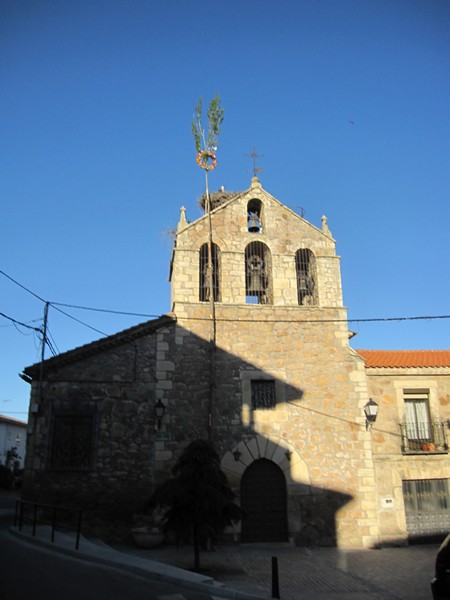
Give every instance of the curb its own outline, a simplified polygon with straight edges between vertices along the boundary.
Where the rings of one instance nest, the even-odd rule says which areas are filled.
[[[268,600],[264,597],[232,589],[210,577],[188,571],[156,561],[133,556],[117,551],[106,545],[98,545],[81,536],[79,550],[75,550],[75,534],[55,532],[55,542],[51,543],[51,528],[47,526],[38,526],[35,538],[26,530],[19,531],[17,527],[11,526],[9,530],[11,534],[25,542],[46,548],[48,550],[76,558],[116,568],[153,580],[161,581],[208,593],[214,598],[226,598],[238,600]]]

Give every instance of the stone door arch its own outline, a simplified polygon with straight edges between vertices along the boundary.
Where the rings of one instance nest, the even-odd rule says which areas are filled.
[[[287,510],[287,493],[285,476],[279,466],[270,460],[262,458],[251,463],[243,474],[241,481],[241,507],[243,511],[241,535],[241,542],[283,542],[288,541]]]

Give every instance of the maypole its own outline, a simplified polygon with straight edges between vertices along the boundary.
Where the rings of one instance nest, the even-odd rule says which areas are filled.
[[[210,309],[210,329],[209,340],[210,350],[209,373],[208,416],[207,423],[208,440],[212,442],[212,418],[214,403],[215,375],[216,335],[216,322],[214,288],[213,241],[213,236],[211,214],[211,202],[209,192],[208,172],[216,168],[217,162],[215,153],[217,149],[220,126],[223,120],[224,112],[220,105],[220,98],[218,94],[210,102],[207,115],[208,119],[208,132],[206,137],[202,122],[202,99],[200,98],[196,107],[192,125],[192,129],[197,153],[196,158],[197,163],[205,172],[205,210],[208,222],[207,265],[206,269],[207,291],[207,297]]]

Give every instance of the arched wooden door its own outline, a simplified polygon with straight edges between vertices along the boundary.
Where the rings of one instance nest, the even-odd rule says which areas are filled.
[[[241,480],[241,506],[243,510],[241,538],[242,542],[273,542],[288,541],[287,514],[287,498],[286,483],[284,475],[280,468],[272,461],[265,459],[259,459],[250,465],[245,471]]]

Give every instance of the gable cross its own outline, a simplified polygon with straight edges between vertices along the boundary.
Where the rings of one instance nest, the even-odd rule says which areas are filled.
[[[258,154],[255,149],[256,148],[253,148],[253,152],[249,154],[244,155],[250,157],[253,159],[253,173],[254,177],[256,177],[258,173],[263,171],[263,169],[256,166],[256,159],[261,157],[265,155]]]

